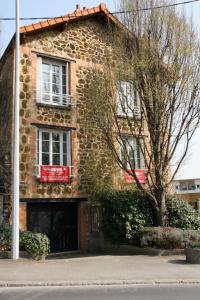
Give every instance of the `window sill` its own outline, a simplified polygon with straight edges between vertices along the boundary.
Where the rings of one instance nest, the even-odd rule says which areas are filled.
[[[37,102],[36,101],[36,105],[39,107],[52,108],[60,110],[70,110],[71,108],[71,104],[70,104],[66,106],[58,105],[49,104]]]

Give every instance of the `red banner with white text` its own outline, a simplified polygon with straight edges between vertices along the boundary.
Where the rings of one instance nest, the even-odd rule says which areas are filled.
[[[124,178],[125,182],[129,184],[134,183],[135,183],[135,179],[134,179],[133,175],[131,175],[133,172],[133,170],[126,170],[129,172],[124,171]],[[139,170],[135,170],[135,173],[138,179],[141,184],[145,184],[146,183],[145,170],[141,170],[137,169]]]
[[[67,166],[40,166],[40,182],[66,182],[66,183],[70,181],[70,174],[69,167]]]

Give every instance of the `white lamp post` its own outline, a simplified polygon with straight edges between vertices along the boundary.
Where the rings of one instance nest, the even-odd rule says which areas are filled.
[[[15,51],[15,84],[14,107],[14,130],[13,153],[13,166],[12,164],[13,172],[13,193],[12,214],[12,259],[17,260],[19,257],[19,185],[20,181],[19,174],[19,81],[20,55],[19,51],[20,45],[19,19],[19,0],[16,0],[16,41],[15,46],[16,44]]]

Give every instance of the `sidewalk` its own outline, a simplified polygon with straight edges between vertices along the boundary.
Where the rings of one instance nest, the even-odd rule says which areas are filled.
[[[145,284],[166,283],[200,283],[200,265],[196,265],[186,264],[184,256],[144,256],[140,255],[134,256],[116,256],[112,255],[84,256],[79,255],[64,258],[50,259],[43,262],[38,262],[23,259],[16,261],[5,259],[0,259],[0,286],[24,286],[69,285],[100,285],[105,284],[109,285],[113,284],[137,284],[141,283]]]

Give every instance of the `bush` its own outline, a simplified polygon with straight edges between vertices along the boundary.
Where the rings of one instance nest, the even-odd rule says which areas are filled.
[[[191,229],[196,230],[200,229],[200,220],[198,214],[192,207],[189,203],[183,200],[179,200],[175,198],[170,198],[166,200],[167,211],[168,209],[169,224],[170,226],[183,229]]]
[[[26,250],[32,258],[36,258],[40,259],[42,256],[46,256],[49,252],[49,240],[47,236],[43,234],[39,233],[33,233],[29,231],[20,231],[19,240],[20,246],[20,250]],[[12,233],[11,226],[7,224],[1,224],[0,227],[0,252],[5,252],[11,250],[11,243]]]
[[[149,226],[153,226],[153,213],[148,201],[146,197],[141,193],[137,191],[129,191],[131,190],[119,191],[110,190],[106,191],[102,191],[96,194],[95,199],[102,204],[102,222],[103,230],[108,237],[114,242],[121,242],[132,239],[137,239],[137,235],[139,230],[144,227]]]
[[[11,248],[11,242],[12,234],[10,225],[3,223],[4,224],[0,224],[0,252],[2,252],[9,251]]]
[[[49,252],[49,240],[47,236],[45,234],[28,232],[23,232],[21,240],[23,245],[25,249],[32,258],[36,259],[40,259],[44,256],[46,257]]]
[[[199,242],[193,243],[191,246],[191,248],[196,248],[200,249],[200,240]]]
[[[176,228],[168,227],[152,227],[148,228],[145,228],[141,230],[140,231],[140,245],[143,247],[163,248],[166,249],[183,249],[183,248],[192,246],[195,243],[200,242],[200,231],[194,230],[184,230]]]

